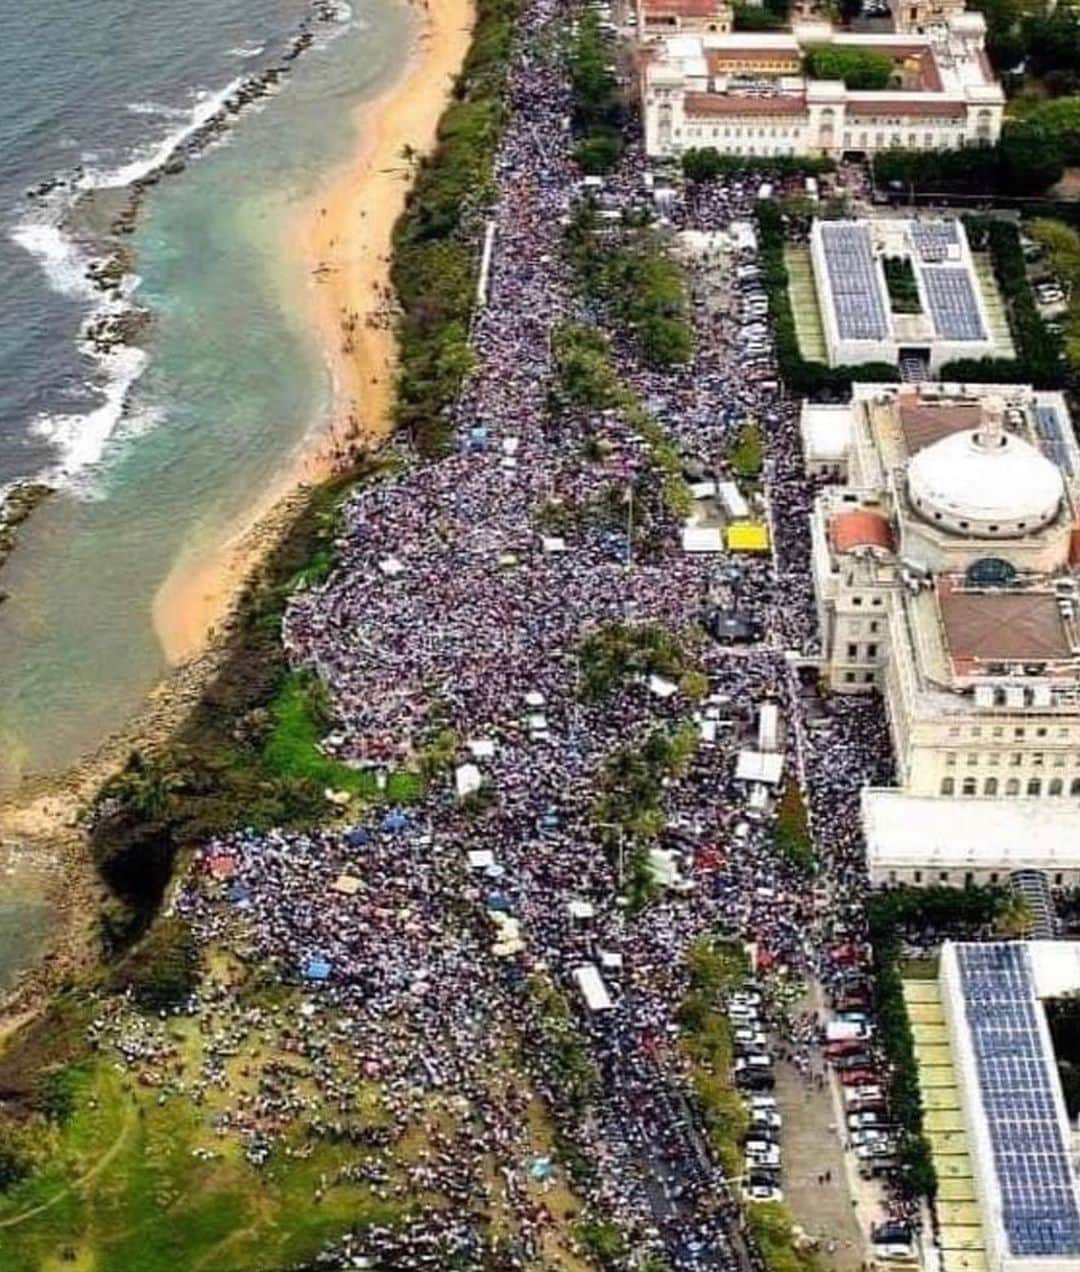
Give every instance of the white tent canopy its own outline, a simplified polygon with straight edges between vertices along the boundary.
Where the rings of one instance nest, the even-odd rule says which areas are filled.
[[[612,1010],[614,1004],[595,964],[589,962],[574,969],[573,976],[589,1010],[595,1012]]]
[[[738,755],[735,775],[737,780],[777,785],[781,781],[784,758],[781,753],[764,753],[759,751],[743,750]]]

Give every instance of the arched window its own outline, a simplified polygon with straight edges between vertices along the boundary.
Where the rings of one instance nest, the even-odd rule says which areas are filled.
[[[1027,789],[1027,796],[1040,796],[1042,789],[1041,779],[1034,777],[1028,780]]]
[[[1074,778],[1071,783],[1070,792],[1071,796],[1080,796],[1080,778]]]
[[[999,783],[997,777],[988,777],[984,784],[984,795],[990,797],[997,796]]]
[[[1061,796],[1063,793],[1063,782],[1061,778],[1054,778],[1049,783],[1047,792],[1049,796]]]
[[[974,796],[976,793],[976,778],[968,776],[963,780],[962,793],[965,796]]]
[[[1018,778],[1010,778],[1007,782],[1005,792],[1007,796],[1014,797],[1019,795],[1020,787],[1020,783]]]
[[[941,787],[941,796],[952,796],[955,792],[955,780],[951,777],[946,777],[942,780]]]

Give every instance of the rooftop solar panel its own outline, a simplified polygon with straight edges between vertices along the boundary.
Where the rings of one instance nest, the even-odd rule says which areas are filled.
[[[936,331],[941,338],[956,340],[978,340],[986,338],[972,281],[966,268],[935,266],[921,270],[927,298]]]
[[[1054,1080],[1038,1029],[1036,997],[1027,948],[1018,944],[958,945],[957,954],[984,1115],[989,1129],[1002,1205],[1002,1220],[1012,1254],[1018,1257],[1080,1255],[1080,1207],[1054,1093]]]
[[[1034,411],[1036,427],[1042,448],[1049,458],[1071,477],[1075,475],[1071,457],[1060,423],[1057,412],[1050,406],[1037,405]]]
[[[889,336],[889,324],[874,261],[869,230],[863,225],[830,224],[822,227],[822,242],[840,339],[881,340]]]
[[[912,221],[910,227],[910,237],[921,260],[929,263],[946,261],[949,255],[950,249],[959,244],[959,237],[955,221]]]

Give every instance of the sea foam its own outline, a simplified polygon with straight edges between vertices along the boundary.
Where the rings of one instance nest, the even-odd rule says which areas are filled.
[[[144,370],[148,360],[146,352],[138,347],[123,345],[96,357],[107,378],[100,391],[104,399],[99,406],[81,414],[41,416],[32,423],[30,432],[54,445],[59,453],[58,463],[41,474],[41,479],[52,485],[61,485],[75,493],[92,496],[94,488],[84,480],[87,471],[100,463],[110,439],[124,419],[130,391]]]

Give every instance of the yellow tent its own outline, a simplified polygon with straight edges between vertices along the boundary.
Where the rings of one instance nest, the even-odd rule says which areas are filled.
[[[739,552],[767,552],[770,546],[768,527],[763,523],[740,521],[731,523],[726,529],[726,542],[729,550]]]

